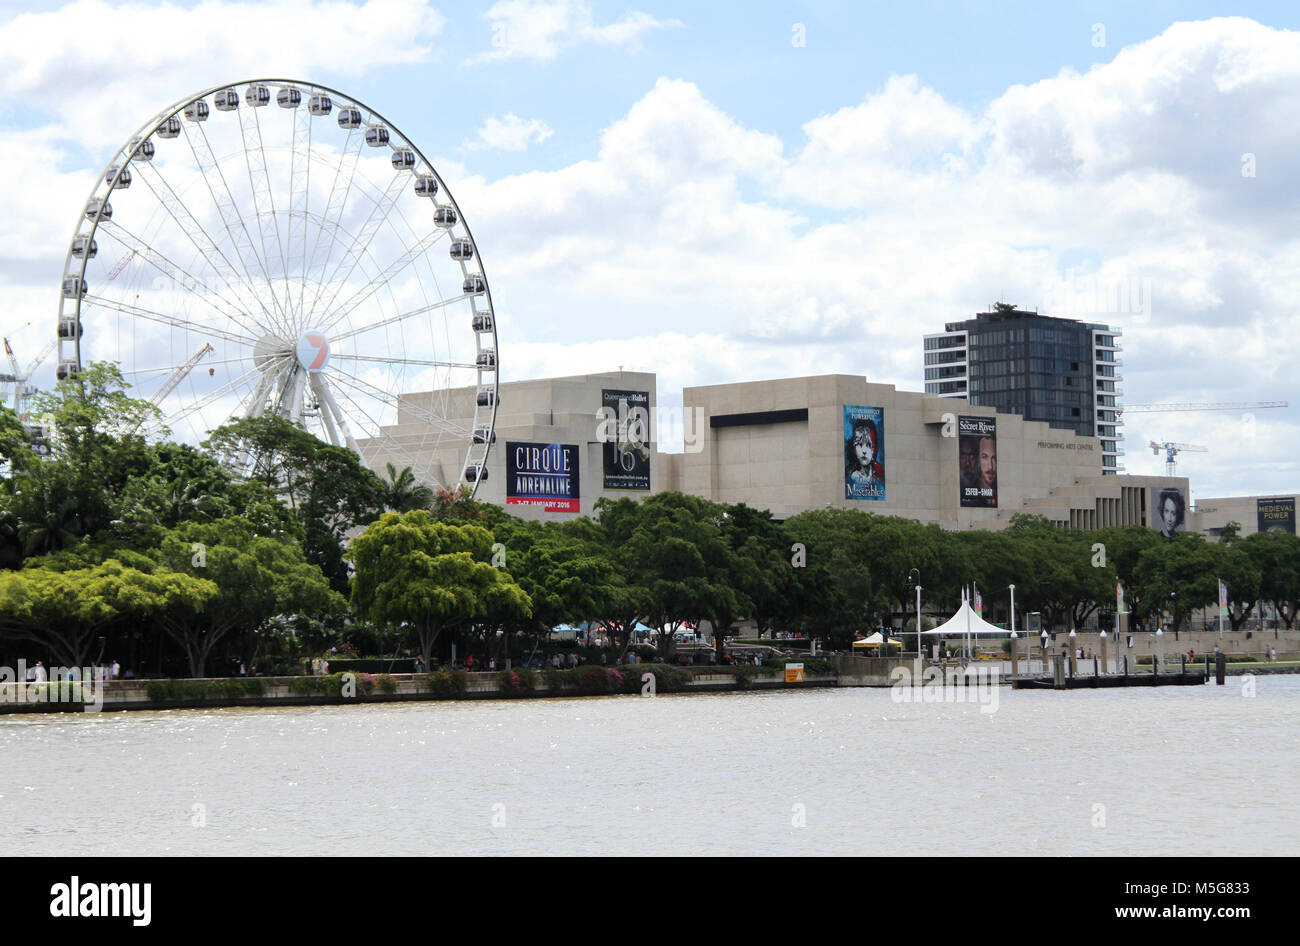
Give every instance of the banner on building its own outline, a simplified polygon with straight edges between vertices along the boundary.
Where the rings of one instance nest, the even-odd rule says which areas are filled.
[[[605,429],[613,429],[615,435],[603,437],[604,489],[650,491],[651,438],[649,395],[647,391],[602,390],[602,416],[613,421],[604,425]]]
[[[845,405],[843,411],[844,458],[845,464],[845,498],[857,500],[886,500],[883,408]]]
[[[1176,487],[1152,487],[1150,491],[1149,520],[1152,527],[1158,530],[1162,536],[1171,539],[1179,532],[1186,531],[1186,497],[1183,489]]]
[[[1295,497],[1257,499],[1257,532],[1280,531],[1296,535]]]
[[[507,478],[506,489],[506,503],[536,506],[548,512],[580,512],[580,485],[579,452],[578,445],[508,442],[506,461]]]
[[[997,457],[996,418],[963,415],[958,417],[958,433],[960,461],[960,506],[965,507],[997,507]]]

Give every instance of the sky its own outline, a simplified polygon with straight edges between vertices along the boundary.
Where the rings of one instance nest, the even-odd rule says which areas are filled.
[[[720,4],[531,0],[449,4],[418,0],[155,3],[89,0],[41,5],[0,0],[0,148],[9,161],[0,185],[0,278],[6,297],[0,324],[24,362],[49,339],[67,244],[94,177],[136,127],[166,104],[210,86],[257,77],[296,77],[339,89],[389,118],[437,167],[471,225],[498,312],[502,381],[619,369],[656,371],[661,405],[679,403],[682,386],[830,373],[856,374],[909,391],[923,390],[922,336],[1001,301],[1122,329],[1124,403],[1291,401],[1289,409],[1126,415],[1126,473],[1163,473],[1148,440],[1191,442],[1210,449],[1179,458],[1195,498],[1299,491],[1300,365],[1300,7],[1286,3],[864,3],[823,1]]]

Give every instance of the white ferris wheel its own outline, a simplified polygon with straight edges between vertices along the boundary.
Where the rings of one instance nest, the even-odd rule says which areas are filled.
[[[306,81],[265,79],[218,86],[176,102],[149,120],[117,151],[83,207],[65,263],[58,322],[58,378],[72,376],[90,362],[116,361],[134,392],[156,404],[172,439],[195,443],[229,420],[278,413],[330,443],[351,448],[372,468],[410,466],[418,481],[452,488],[484,479],[497,407],[498,347],[491,297],[481,259],[459,207],[430,161],[390,122],[352,97]]]

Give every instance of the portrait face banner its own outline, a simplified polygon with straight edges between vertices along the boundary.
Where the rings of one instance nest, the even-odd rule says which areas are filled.
[[[997,497],[997,451],[996,418],[961,415],[958,419],[958,443],[960,462],[960,506],[996,508],[998,504]]]
[[[1185,531],[1187,502],[1185,492],[1179,487],[1152,487],[1149,491],[1149,520],[1151,525],[1165,537],[1171,539],[1179,532]]]
[[[506,461],[507,476],[506,493],[506,504],[532,505],[549,512],[580,512],[579,450],[577,445],[508,442]]]
[[[853,500],[886,500],[883,408],[845,405],[843,411],[844,460],[845,466],[845,498]]]
[[[1278,531],[1296,535],[1295,497],[1283,497],[1279,498],[1257,500],[1257,532]]]
[[[602,390],[602,408],[611,413],[616,422],[617,436],[603,443],[604,488],[608,490],[626,490],[649,491],[651,487],[651,435],[648,391]]]

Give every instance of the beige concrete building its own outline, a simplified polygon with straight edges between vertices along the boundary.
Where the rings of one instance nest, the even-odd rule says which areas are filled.
[[[720,501],[742,502],[771,510],[780,519],[814,507],[839,506],[933,522],[949,530],[1005,527],[1016,512],[1035,513],[1063,526],[1083,528],[1147,523],[1150,490],[1176,488],[1187,497],[1188,480],[1180,477],[1103,476],[1101,441],[953,398],[899,391],[857,375],[823,376],[685,388],[685,410],[700,409],[708,419],[701,451],[674,460],[674,480],[682,490]],[[882,499],[848,498],[846,440],[851,429],[845,408],[866,407],[877,421],[883,483]],[[994,422],[991,437],[996,476],[995,505],[963,505],[963,441],[977,438],[962,431],[962,418],[984,418]]]
[[[686,452],[665,454],[658,449],[663,421],[654,373],[618,371],[500,384],[494,442],[476,496],[528,519],[566,519],[590,513],[599,497],[641,497],[663,490],[679,490],[722,502],[745,502],[783,519],[809,509],[838,506],[932,522],[950,530],[1005,527],[1016,512],[1039,514],[1063,527],[1092,528],[1126,524],[1155,525],[1155,496],[1162,490],[1177,490],[1186,504],[1190,489],[1186,477],[1103,475],[1101,441],[956,399],[903,391],[853,375],[831,375],[695,387],[683,391]],[[402,448],[402,455],[366,457],[372,467],[382,471],[385,461],[428,471],[426,478],[454,482],[465,462],[465,436],[474,422],[477,390],[466,388],[404,395],[411,407],[387,431]],[[854,432],[866,429],[854,420],[871,419],[876,454],[863,493],[880,498],[848,498]],[[618,435],[634,407],[642,407],[648,428],[647,449],[639,460]],[[990,497],[962,499],[986,465],[994,473]],[[430,446],[430,413],[443,418],[453,436],[445,446]],[[1181,528],[1197,528],[1190,513],[1180,523]],[[986,431],[965,430],[983,423]]]
[[[1200,499],[1196,503],[1191,517],[1192,528],[1216,539],[1228,523],[1235,522],[1241,526],[1239,535],[1244,536],[1260,531],[1261,524],[1265,530],[1280,529],[1295,534],[1296,526],[1295,510],[1299,498],[1295,495],[1273,494],[1266,496],[1234,497]]]
[[[657,451],[657,391],[654,373],[618,372],[504,383],[499,386],[494,442],[488,454],[486,474],[478,484],[476,499],[501,505],[522,518],[564,520],[591,513],[600,496],[641,496],[670,487],[668,468],[672,458]],[[399,412],[398,424],[384,431],[408,451],[391,462],[428,470],[433,481],[455,482],[465,461],[465,435],[474,423],[477,388],[468,387],[403,395],[413,410]],[[642,407],[649,422],[646,456],[639,460],[624,449],[616,455],[625,465],[606,472],[607,445],[601,438],[608,433],[616,433],[620,398],[612,399],[613,424],[602,425],[601,410],[608,392],[644,396],[642,401],[634,397],[623,414],[631,415],[636,407]],[[420,417],[427,411],[436,410],[452,431],[461,433],[445,447],[428,448],[421,436],[429,427]],[[366,457],[375,470],[383,470],[389,456]],[[544,448],[552,445],[562,449],[549,452],[559,461],[552,464]]]

